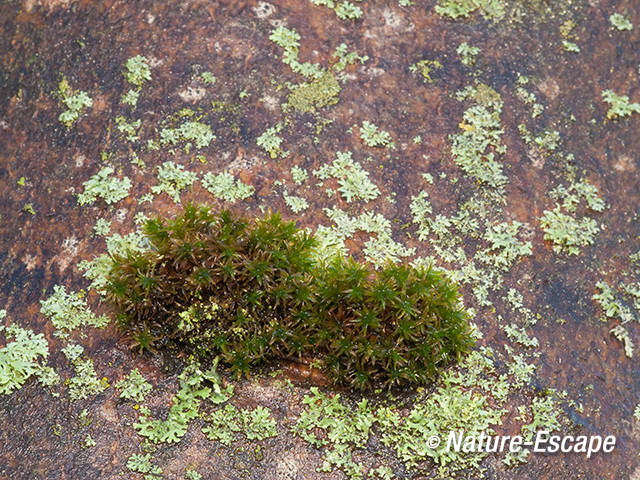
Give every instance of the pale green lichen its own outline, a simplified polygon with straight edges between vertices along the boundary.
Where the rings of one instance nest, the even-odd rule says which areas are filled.
[[[354,51],[349,53],[346,43],[341,43],[336,49],[332,57],[337,59],[338,61],[333,65],[333,69],[338,72],[342,72],[348,65],[352,65],[356,62],[363,64],[370,59],[367,55],[362,56]]]
[[[475,46],[470,46],[467,42],[463,42],[457,47],[456,52],[460,57],[462,63],[468,67],[472,67],[476,60],[477,55],[480,53],[480,49]]]
[[[387,147],[395,149],[395,145],[392,140],[391,136],[387,131],[381,130],[374,124],[365,120],[360,128],[360,137],[364,144],[370,147]]]
[[[180,142],[185,142],[184,148],[187,153],[189,152],[193,141],[193,143],[198,150],[209,146],[212,140],[216,138],[212,131],[210,126],[195,120],[189,120],[182,123],[178,128],[163,128],[160,132],[160,144],[164,146],[167,145],[176,145]]]
[[[120,390],[120,394],[119,397],[140,403],[144,401],[145,396],[152,390],[152,387],[142,375],[137,368],[136,368],[131,371],[129,375],[115,384],[116,389]]]
[[[81,357],[84,350],[80,345],[74,344],[69,344],[61,350],[73,365],[76,374],[67,381],[70,397],[73,401],[88,398],[89,396],[99,394],[109,387],[106,378],[98,379],[92,359]]]
[[[215,76],[210,72],[209,71],[205,71],[200,74],[200,76],[204,83],[208,85],[213,85],[215,84],[217,80]]]
[[[309,205],[306,199],[302,197],[297,196],[289,195],[286,189],[283,193],[283,198],[288,207],[290,208],[293,213],[299,213],[307,209]]]
[[[135,121],[130,122],[126,120],[123,116],[119,116],[115,118],[116,126],[119,132],[123,133],[128,141],[135,142],[139,140],[138,131],[141,125],[141,120],[139,119]]]
[[[274,159],[283,154],[281,147],[283,140],[278,134],[282,129],[282,124],[278,124],[274,127],[271,127],[265,130],[256,140],[257,145],[262,148],[265,152],[269,154],[270,158]]]
[[[320,6],[325,6],[333,10],[338,18],[345,20],[352,20],[361,18],[363,14],[362,9],[356,5],[346,0],[339,1],[333,0],[310,0],[311,3]]]
[[[349,203],[355,200],[359,200],[368,201],[373,200],[380,195],[380,191],[376,185],[372,183],[369,177],[369,173],[357,162],[352,159],[352,153],[349,151],[336,153],[336,158],[331,164],[327,164],[314,171],[313,174],[322,180],[326,180],[331,177],[336,178],[339,186],[338,190],[343,198]]]
[[[451,150],[454,162],[466,173],[481,182],[497,188],[504,186],[507,182],[507,178],[503,173],[501,164],[496,160],[496,154],[502,154],[507,150],[500,142],[503,131],[500,127],[500,115],[503,103],[499,94],[486,85],[479,85],[475,87],[468,87],[458,93],[458,100],[464,100],[471,97],[476,103],[463,113],[463,120],[459,126],[462,131],[451,136],[452,143]],[[493,151],[487,151],[488,147],[493,147]]]
[[[580,49],[578,45],[573,42],[566,40],[562,40],[562,45],[564,50],[570,52],[575,53],[579,53]]]
[[[206,190],[213,194],[217,198],[233,203],[240,200],[244,200],[252,196],[255,190],[253,186],[246,184],[239,179],[235,179],[233,175],[227,172],[223,172],[215,176],[212,172],[207,172],[202,179],[202,184]]]
[[[324,74],[324,69],[318,64],[312,64],[308,62],[300,63],[298,59],[300,35],[295,30],[287,28],[283,26],[279,26],[271,32],[269,39],[284,49],[282,57],[282,62],[289,66],[294,72],[302,75],[307,78],[318,78]]]
[[[101,218],[97,220],[95,225],[94,225],[93,229],[96,235],[101,236],[106,236],[110,231],[112,223],[112,221],[102,218]]]
[[[184,369],[179,378],[180,388],[173,400],[173,404],[165,420],[156,419],[152,418],[149,409],[145,407],[140,407],[140,417],[133,425],[138,434],[146,438],[153,443],[176,443],[185,435],[190,421],[198,416],[198,409],[201,401],[211,394],[211,388],[203,385],[204,380],[212,380],[217,379],[214,371],[203,372],[194,364]]]
[[[589,209],[596,212],[601,212],[605,207],[605,201],[598,196],[596,188],[586,180],[575,182],[568,187],[560,185],[550,193],[559,203],[553,210],[545,210],[540,220],[541,226],[544,232],[544,239],[552,241],[554,250],[558,253],[566,253],[572,255],[576,255],[580,252],[580,248],[592,244],[600,229],[599,225],[594,219],[587,216],[579,217],[577,213],[577,208],[580,201],[584,199]]]
[[[615,13],[610,15],[609,19],[612,26],[614,26],[617,30],[622,31],[629,31],[633,29],[633,26],[630,20],[621,14],[619,13]]]
[[[72,90],[65,77],[60,82],[58,88],[58,93],[66,109],[59,115],[58,120],[68,128],[76,121],[83,110],[92,106],[93,102],[86,92],[79,90]]]
[[[78,203],[82,206],[94,203],[98,198],[102,198],[108,205],[118,202],[127,196],[131,185],[131,180],[127,177],[120,179],[114,176],[109,176],[114,173],[113,167],[104,167],[95,175],[91,177],[88,181],[84,182],[84,191],[78,195]]]
[[[147,59],[144,56],[139,55],[129,58],[125,64],[125,68],[122,73],[126,80],[131,84],[138,88],[139,88],[147,81],[151,81],[151,70]]]
[[[131,472],[143,474],[145,480],[156,480],[162,478],[162,469],[158,466],[151,463],[151,453],[145,454],[132,454],[129,458],[126,465]]]
[[[452,19],[467,18],[478,9],[482,16],[496,22],[502,20],[506,14],[505,7],[505,2],[502,0],[439,0],[438,5],[434,8],[438,14],[444,17],[448,17]]]
[[[98,328],[103,328],[108,324],[109,318],[105,315],[97,316],[88,308],[83,292],[79,293],[73,292],[67,293],[65,287],[60,285],[55,285],[53,294],[45,300],[41,300],[41,313],[50,319],[54,327],[58,330],[68,333],[77,328],[83,326],[90,326]]]
[[[139,91],[132,89],[123,94],[121,101],[124,104],[130,105],[130,106],[134,107],[138,104],[137,103],[139,96]]]
[[[277,436],[276,423],[273,419],[268,408],[261,406],[256,407],[252,410],[244,409],[239,409],[229,403],[223,407],[203,416],[206,425],[202,429],[202,431],[208,439],[218,441],[224,445],[229,446],[235,437],[235,433],[243,432],[249,440],[264,440],[265,438]]]
[[[308,174],[306,170],[302,168],[297,166],[293,166],[290,170],[291,174],[293,180],[296,185],[301,185],[308,178]]]
[[[540,224],[544,232],[544,239],[552,242],[554,251],[558,253],[566,253],[572,255],[577,255],[580,251],[580,247],[591,245],[593,241],[600,229],[597,223],[594,219],[586,217],[579,219],[564,213],[558,208],[551,211],[546,210],[540,220]]]
[[[629,116],[633,113],[640,113],[640,103],[630,103],[629,96],[621,96],[609,89],[602,92],[602,97],[605,102],[609,104],[609,109],[606,115],[608,119],[624,118]]]
[[[44,368],[49,352],[47,341],[42,333],[35,334],[32,330],[23,328],[13,324],[8,326],[0,325],[0,333],[4,332],[6,343],[4,347],[0,348],[0,394],[9,394],[22,387],[31,376],[40,374]],[[49,370],[41,377],[45,380],[40,383],[48,385],[47,378],[51,378]],[[6,316],[6,310],[0,310],[0,320]]]
[[[167,161],[158,167],[158,184],[151,187],[152,192],[155,194],[165,193],[171,197],[175,203],[180,203],[180,195],[183,190],[190,188],[197,179],[197,174],[189,171],[185,171],[183,166],[175,163],[171,161]]]

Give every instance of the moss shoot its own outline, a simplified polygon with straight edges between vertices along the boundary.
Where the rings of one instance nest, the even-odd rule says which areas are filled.
[[[253,219],[246,219],[225,211],[214,213],[208,208],[188,205],[182,214],[172,219],[156,218],[147,222],[144,229],[149,248],[113,256],[108,281],[107,296],[117,310],[120,323],[140,347],[177,349],[206,362],[218,357],[239,375],[248,375],[252,367],[271,361],[302,358],[321,368],[335,384],[364,389],[425,384],[434,378],[440,368],[457,359],[472,346],[472,339],[456,286],[441,274],[428,268],[389,264],[376,271],[349,258],[337,257],[318,262],[316,239],[275,213]]]

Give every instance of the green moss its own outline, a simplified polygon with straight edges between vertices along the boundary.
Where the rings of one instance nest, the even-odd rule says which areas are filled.
[[[208,209],[189,206],[183,215],[169,221],[158,219],[150,221],[145,226],[149,250],[115,257],[109,277],[108,298],[118,310],[121,326],[130,331],[145,332],[208,362],[216,354],[238,374],[248,374],[252,366],[274,359],[282,359],[303,355],[316,357],[333,382],[364,389],[377,385],[387,387],[425,383],[436,375],[438,368],[457,358],[472,342],[455,286],[438,273],[428,269],[384,264],[377,272],[342,256],[318,264],[315,259],[316,240],[275,215],[248,221],[225,212],[213,215]],[[380,248],[381,254],[391,249],[389,237]],[[191,306],[186,318],[183,304]]]

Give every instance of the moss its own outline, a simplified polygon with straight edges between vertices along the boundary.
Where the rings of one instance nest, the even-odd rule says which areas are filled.
[[[318,264],[314,257],[315,239],[274,215],[249,221],[224,212],[213,215],[207,208],[191,207],[172,221],[157,219],[148,222],[145,228],[150,250],[115,257],[106,294],[118,311],[121,326],[130,331],[144,331],[161,340],[161,344],[182,349],[208,362],[216,354],[238,374],[248,374],[251,367],[269,360],[295,357],[301,355],[316,357],[333,382],[363,389],[379,386],[422,384],[435,376],[439,368],[458,357],[472,343],[456,287],[438,273],[428,269],[386,264],[376,272],[349,259],[339,257]],[[186,322],[182,305],[192,306]]]

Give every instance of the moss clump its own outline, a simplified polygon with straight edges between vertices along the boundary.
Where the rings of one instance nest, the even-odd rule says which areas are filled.
[[[213,213],[206,207],[187,206],[183,214],[171,220],[157,219],[148,221],[144,229],[150,249],[115,256],[108,278],[107,297],[118,308],[121,327],[157,337],[158,346],[185,350],[193,356],[206,361],[218,356],[238,374],[247,374],[252,366],[272,360],[300,357],[311,359],[336,383],[362,389],[381,386],[387,387],[425,383],[436,375],[438,368],[454,360],[471,346],[472,341],[456,287],[442,275],[429,269],[388,264],[376,272],[347,258],[337,257],[321,262],[315,260],[316,239],[275,214],[251,220],[238,217],[227,211]]]

